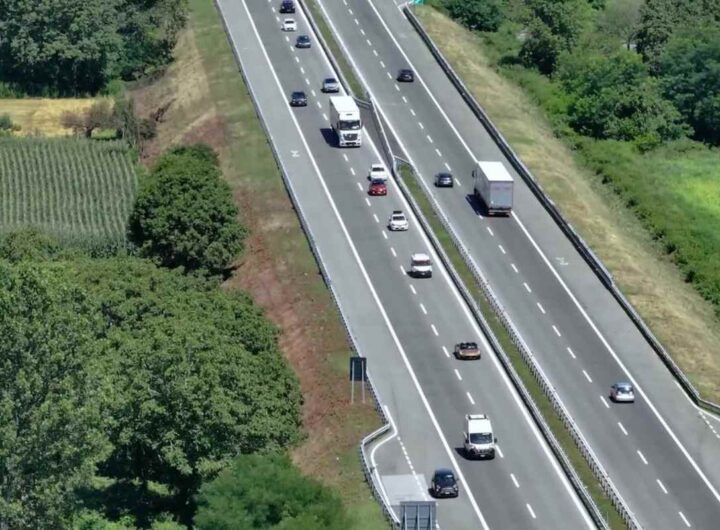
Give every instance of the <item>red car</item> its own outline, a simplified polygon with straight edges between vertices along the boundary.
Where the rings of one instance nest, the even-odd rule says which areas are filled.
[[[369,195],[374,196],[383,196],[387,195],[387,187],[384,181],[380,179],[372,179],[368,191]]]

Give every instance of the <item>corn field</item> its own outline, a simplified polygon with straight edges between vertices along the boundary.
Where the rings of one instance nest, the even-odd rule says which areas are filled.
[[[123,143],[72,139],[0,138],[0,233],[7,233],[24,227],[36,227],[54,236],[63,244],[82,247],[95,252],[105,252],[125,247],[126,223],[134,200],[137,180],[130,153]]]

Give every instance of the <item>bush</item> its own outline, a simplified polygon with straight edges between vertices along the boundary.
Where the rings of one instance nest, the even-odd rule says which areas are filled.
[[[232,261],[242,250],[245,231],[238,221],[238,211],[233,201],[229,187],[221,178],[216,155],[206,145],[175,148],[160,158],[147,178],[141,185],[133,212],[130,217],[129,228],[130,240],[136,244],[143,256],[152,257],[166,267],[181,267],[186,271],[200,271],[212,273],[224,272]]]
[[[198,530],[292,529],[315,530],[345,530],[349,525],[340,500],[326,488],[315,481],[301,475],[286,455],[274,454],[240,456],[214,480],[202,487],[198,496],[199,509],[194,521]]]
[[[60,246],[57,241],[50,236],[39,230],[33,228],[29,228],[11,233],[3,237],[0,241],[0,258],[5,259],[13,263],[21,261],[44,261],[57,256],[60,251]]]
[[[447,0],[446,7],[450,16],[471,30],[475,30],[491,32],[497,31],[504,19],[502,8],[502,0]]]

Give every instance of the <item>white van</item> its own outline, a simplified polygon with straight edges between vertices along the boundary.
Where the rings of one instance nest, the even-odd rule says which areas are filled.
[[[468,414],[465,416],[466,424],[466,430],[463,434],[464,438],[464,450],[466,458],[482,458],[493,459],[495,456],[495,445],[498,439],[494,437],[492,426],[490,420],[486,414]]]
[[[429,255],[422,253],[416,253],[411,256],[410,274],[414,277],[430,278],[432,275],[432,265]]]

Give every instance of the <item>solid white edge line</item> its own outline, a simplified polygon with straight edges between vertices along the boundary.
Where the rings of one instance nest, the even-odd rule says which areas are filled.
[[[519,411],[532,431],[539,446],[558,476],[568,495],[586,524],[588,528],[594,528],[594,524],[588,513],[550,449],[530,414],[494,353],[489,356],[493,360],[493,364],[503,380]],[[394,128],[383,111],[355,61],[325,8],[323,0],[318,0],[318,4],[324,16],[337,40],[361,81],[375,102],[378,112],[386,122],[399,143],[402,150],[408,152]],[[458,477],[465,488],[469,493],[468,497],[484,529],[489,528],[474,496],[471,491],[454,455],[442,433],[436,419],[432,417],[433,423],[450,458],[458,473]],[[482,340],[487,351],[492,351],[488,342],[471,313],[452,283],[446,270],[440,266],[441,272],[451,289],[475,332]],[[439,260],[426,235],[421,231],[422,236],[434,258]],[[401,350],[403,358],[417,385],[418,384],[405,353]],[[404,196],[400,194],[400,198],[412,216],[415,217]],[[423,394],[423,401],[428,411],[432,410]],[[333,71],[328,58],[323,51],[323,55],[329,68]],[[371,137],[370,142],[380,158],[379,153]],[[409,161],[414,167],[418,167],[410,157]],[[504,458],[501,450],[497,447],[499,454]]]

